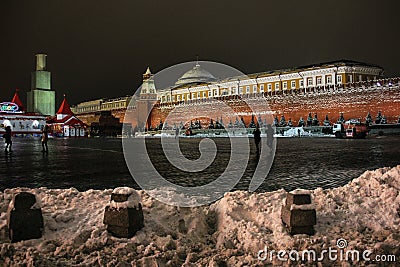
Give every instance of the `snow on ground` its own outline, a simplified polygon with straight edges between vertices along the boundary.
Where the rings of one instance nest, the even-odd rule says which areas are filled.
[[[400,262],[400,165],[393,168],[385,168],[367,172],[343,187],[328,190],[318,189],[311,191],[317,214],[316,234],[312,236],[301,235],[289,236],[280,220],[280,209],[286,193],[282,190],[263,193],[253,193],[238,191],[228,193],[220,200],[208,206],[193,208],[180,208],[163,204],[151,198],[144,191],[138,191],[142,201],[145,223],[145,227],[131,239],[115,238],[108,234],[102,222],[105,207],[110,201],[112,189],[102,191],[94,190],[80,192],[73,188],[65,190],[40,188],[28,190],[38,196],[42,203],[42,209],[45,225],[43,238],[15,243],[9,243],[6,222],[6,211],[14,193],[22,189],[8,189],[0,193],[0,266],[19,266],[23,264],[30,266],[262,266],[263,264],[284,265],[318,265],[314,262],[280,262],[276,257],[271,261],[258,261],[257,256],[258,251],[265,248],[276,251],[282,249],[295,250],[313,249],[318,252],[329,247],[336,248],[336,240],[343,237],[348,243],[348,249],[371,250],[377,254],[394,254]],[[348,262],[330,262],[326,257],[318,266],[350,266]],[[364,261],[351,263],[365,265]]]

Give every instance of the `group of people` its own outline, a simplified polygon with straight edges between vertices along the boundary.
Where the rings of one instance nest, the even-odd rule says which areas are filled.
[[[12,151],[12,135],[11,126],[6,126],[5,131],[4,135],[3,133],[3,137],[5,140],[5,145],[6,143],[5,149],[5,153],[11,153]],[[42,151],[47,153],[48,152],[48,148],[47,141],[48,143],[49,126],[47,125],[45,125],[42,129],[41,135]]]

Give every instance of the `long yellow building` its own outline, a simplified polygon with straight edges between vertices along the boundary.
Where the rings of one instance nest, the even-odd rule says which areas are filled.
[[[157,98],[161,103],[167,103],[234,95],[242,95],[258,93],[262,93],[266,95],[283,94],[293,91],[298,91],[307,92],[307,90],[326,90],[332,88],[341,87],[346,84],[356,84],[362,82],[377,80],[383,76],[383,70],[380,66],[354,61],[346,60],[342,60],[295,68],[271,71],[251,74],[243,77],[233,77],[222,80],[218,80],[210,73],[197,64],[180,78],[178,80],[173,87],[159,90],[157,87]]]

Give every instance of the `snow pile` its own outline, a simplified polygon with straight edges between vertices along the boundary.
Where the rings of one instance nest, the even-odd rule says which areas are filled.
[[[400,261],[400,165],[394,168],[384,168],[373,171],[368,171],[345,186],[328,190],[318,189],[311,191],[312,197],[317,213],[316,235],[312,236],[301,235],[289,236],[281,222],[280,213],[282,203],[286,195],[284,190],[262,193],[252,193],[241,191],[226,193],[222,199],[208,206],[192,208],[180,208],[166,205],[155,200],[142,191],[138,191],[144,214],[145,227],[130,239],[112,237],[106,230],[103,220],[104,208],[110,201],[112,190],[91,190],[80,192],[73,188],[65,190],[40,188],[27,190],[38,196],[42,201],[42,209],[45,225],[45,229],[43,238],[10,244],[7,236],[6,211],[14,193],[22,189],[8,189],[0,193],[0,266],[17,265],[25,264],[29,266],[68,266],[72,265],[87,266],[243,266],[261,266],[265,264],[284,265],[290,266],[291,262],[279,262],[276,258],[271,262],[262,262],[257,259],[258,251],[265,248],[270,250],[291,249],[301,250],[310,249],[320,251],[329,247],[336,248],[336,241],[341,237],[347,241],[349,249],[357,249],[361,251],[368,249],[380,254],[395,254]],[[331,265],[331,262],[324,260],[322,266]],[[315,265],[315,263],[303,262],[304,265]]]

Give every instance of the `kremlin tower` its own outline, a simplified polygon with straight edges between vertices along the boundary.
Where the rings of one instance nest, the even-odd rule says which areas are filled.
[[[32,72],[31,83],[31,90],[27,94],[27,111],[49,116],[55,116],[55,91],[51,89],[51,73],[46,70],[46,54],[36,54],[36,71]]]

